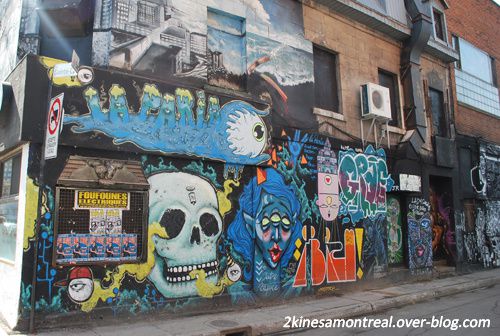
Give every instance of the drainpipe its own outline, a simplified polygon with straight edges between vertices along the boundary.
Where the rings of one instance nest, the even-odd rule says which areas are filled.
[[[411,37],[404,41],[401,57],[401,75],[405,102],[404,111],[407,133],[404,137],[403,143],[409,143],[416,153],[418,153],[425,141],[427,133],[422,82],[420,71],[420,63],[422,53],[429,40],[433,29],[433,25],[431,15],[431,7],[428,0],[405,0],[405,7],[412,20]]]

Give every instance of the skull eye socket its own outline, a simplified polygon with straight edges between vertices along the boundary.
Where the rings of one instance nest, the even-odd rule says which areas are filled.
[[[200,225],[203,233],[208,236],[212,236],[216,235],[219,231],[218,223],[217,218],[213,215],[209,213],[205,213],[201,215],[200,220]]]
[[[165,228],[167,234],[169,239],[177,237],[181,231],[185,223],[185,214],[182,210],[178,209],[169,209],[165,211],[160,220],[160,225]]]

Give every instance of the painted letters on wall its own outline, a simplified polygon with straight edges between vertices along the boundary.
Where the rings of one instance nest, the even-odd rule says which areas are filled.
[[[269,160],[268,149],[270,133],[270,127],[268,123],[269,106],[259,106],[239,100],[227,100],[222,97],[199,90],[169,86],[164,84],[151,83],[118,75],[111,76],[106,72],[95,70],[92,83],[82,87],[78,86],[65,89],[66,105],[64,121],[66,133],[63,142],[82,142],[81,134],[87,135],[87,141],[83,141],[85,146],[95,146],[101,148],[107,144],[111,148],[117,145],[126,147],[131,145],[147,152],[203,157],[220,161],[227,162],[228,168],[234,170],[234,165],[251,164],[259,164]],[[105,143],[95,140],[95,131],[103,138],[108,139]]]

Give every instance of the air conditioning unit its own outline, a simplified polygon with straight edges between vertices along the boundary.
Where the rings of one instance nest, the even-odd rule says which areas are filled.
[[[372,83],[368,83],[361,86],[360,90],[361,102],[361,108],[362,118],[369,119],[391,120],[391,108],[390,93],[388,88]]]

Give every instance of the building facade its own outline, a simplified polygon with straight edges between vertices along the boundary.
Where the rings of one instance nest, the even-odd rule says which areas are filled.
[[[500,134],[497,129],[500,124],[500,110],[498,84],[497,80],[500,67],[497,60],[500,55],[495,29],[500,23],[499,15],[500,7],[492,1],[450,1],[450,9],[447,14],[450,39],[460,56],[460,60],[453,65],[452,80],[456,94],[454,98],[455,120],[457,136],[457,149],[461,179],[460,187],[461,209],[460,217],[463,222],[466,261],[471,265],[481,265],[485,267],[498,266],[500,262],[500,243],[499,196],[498,191],[500,186],[499,173]],[[473,20],[480,15],[481,20]]]
[[[26,0],[20,5],[6,4],[19,20],[18,34],[6,30],[0,40],[9,50],[9,60],[2,64],[1,152],[2,179],[0,205],[2,250],[0,272],[9,285],[0,289],[9,302],[2,314],[13,328],[37,327],[45,317],[56,323],[68,323],[77,315],[82,319],[151,312],[190,313],[231,305],[247,307],[341,287],[343,282],[369,281],[386,275],[389,268],[406,267],[414,274],[428,274],[436,262],[459,266],[464,262],[461,181],[456,145],[459,114],[453,91],[457,71],[449,65],[460,58],[447,29],[450,4],[445,1],[242,0],[233,2],[214,0],[87,0],[62,2]],[[67,64],[75,51],[80,59],[79,66]]]

